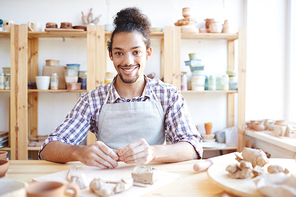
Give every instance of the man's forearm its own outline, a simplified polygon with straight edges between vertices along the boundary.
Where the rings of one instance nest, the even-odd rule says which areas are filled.
[[[76,161],[78,160],[74,153],[76,152],[76,150],[81,146],[75,145],[71,145],[65,144],[61,142],[57,141],[53,141],[53,142],[48,143],[41,152],[40,155],[41,159],[42,159],[55,162],[59,162],[64,163],[72,161]]]
[[[191,144],[187,142],[179,142],[179,143],[167,145],[155,145],[151,146],[153,153],[153,160],[151,161],[158,162],[176,162],[189,160],[198,158],[198,156],[195,150]]]

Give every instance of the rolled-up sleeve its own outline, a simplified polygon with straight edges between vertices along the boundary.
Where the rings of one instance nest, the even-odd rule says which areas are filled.
[[[190,143],[198,154],[199,158],[202,158],[203,153],[202,144],[202,139],[200,134],[197,130],[195,125],[190,115],[188,107],[184,98],[179,92],[174,92],[169,96],[170,100],[170,103],[166,113],[165,124],[166,129],[167,139],[171,144],[174,144],[180,142],[186,142]]]
[[[85,97],[80,97],[73,109],[68,113],[64,121],[50,134],[41,147],[38,153],[39,160],[40,158],[40,154],[41,152],[48,143],[54,141],[59,141],[66,144],[77,145],[81,143],[87,135],[88,131],[93,129],[90,129],[91,125],[91,112],[90,107],[88,103],[85,99]]]

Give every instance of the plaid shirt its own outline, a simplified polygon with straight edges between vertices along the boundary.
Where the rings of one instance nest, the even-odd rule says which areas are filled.
[[[96,135],[98,132],[97,124],[99,121],[99,115],[103,105],[109,89],[111,88],[107,103],[138,102],[143,102],[147,100],[155,100],[155,99],[152,93],[153,90],[162,106],[164,112],[165,128],[167,139],[172,145],[179,142],[187,142],[191,144],[199,155],[201,158],[203,153],[202,144],[202,139],[192,120],[185,100],[178,89],[174,86],[163,82],[159,80],[152,80],[144,76],[147,82],[143,93],[141,96],[131,99],[125,99],[119,96],[113,84],[116,77],[114,78],[112,83],[108,83],[97,87],[93,90],[88,92],[80,97],[76,104],[66,117],[63,123],[56,128],[56,130],[51,133],[45,141],[40,150],[38,155],[49,142],[54,141],[59,141],[67,144],[76,145],[80,144],[87,135],[88,131],[90,131]]]

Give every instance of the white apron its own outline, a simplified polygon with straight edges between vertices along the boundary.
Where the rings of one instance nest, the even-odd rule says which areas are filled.
[[[163,109],[154,92],[152,91],[154,97],[156,101],[132,102],[117,103],[111,104],[106,104],[109,96],[110,88],[107,95],[101,110],[99,117],[99,121],[97,126],[98,132],[96,136],[98,141],[102,141],[109,147],[115,149],[122,148],[134,141],[138,139],[143,138],[147,141],[149,145],[163,144],[165,140],[164,121]]]

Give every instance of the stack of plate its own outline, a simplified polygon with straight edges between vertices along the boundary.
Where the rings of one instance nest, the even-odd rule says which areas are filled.
[[[0,132],[0,148],[8,146],[8,132],[6,131],[2,132]]]

